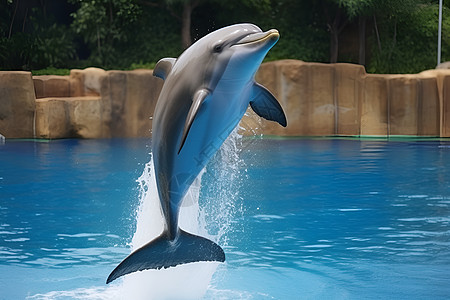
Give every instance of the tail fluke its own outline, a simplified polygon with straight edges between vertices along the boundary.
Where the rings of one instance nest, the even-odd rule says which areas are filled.
[[[119,264],[110,274],[106,282],[109,283],[118,278],[124,275],[138,271],[150,269],[158,269],[171,267],[182,264],[204,261],[212,261],[225,262],[225,255],[223,249],[215,243],[205,238],[188,233],[180,229],[178,237],[173,240],[169,240],[163,235],[145,245],[132,253]]]

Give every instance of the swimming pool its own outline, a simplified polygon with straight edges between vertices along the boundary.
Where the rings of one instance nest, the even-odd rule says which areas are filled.
[[[217,236],[227,255],[227,262],[217,268],[204,297],[210,299],[446,299],[450,292],[450,141],[405,141],[318,139],[242,139],[231,162],[220,163],[227,156],[215,157],[202,178],[199,201],[211,233]],[[105,286],[104,282],[108,274],[129,251],[128,245],[134,232],[140,191],[136,182],[150,158],[150,141],[143,139],[115,139],[109,140],[7,141],[0,149],[0,299],[119,299],[118,286]],[[226,227],[223,232],[211,224],[214,219]],[[217,207],[226,214],[214,212]]]

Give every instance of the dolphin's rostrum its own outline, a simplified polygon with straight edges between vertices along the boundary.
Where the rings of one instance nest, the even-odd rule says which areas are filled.
[[[127,274],[148,269],[159,269],[197,261],[225,261],[225,254],[221,247],[208,239],[188,233],[178,227],[178,216],[182,200],[191,184],[242,118],[249,104],[256,113],[263,118],[277,122],[283,126],[287,125],[286,117],[279,103],[267,89],[254,81],[255,74],[266,54],[279,39],[279,32],[273,29],[265,32],[253,24],[237,24],[220,29],[205,36],[183,52],[179,58],[163,58],[155,66],[154,75],[165,81],[155,109],[152,132],[153,158],[158,191],[166,227],[160,236],[132,253],[119,264],[108,277],[107,283]]]

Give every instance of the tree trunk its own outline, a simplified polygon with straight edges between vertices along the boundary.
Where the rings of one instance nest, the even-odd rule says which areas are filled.
[[[8,39],[10,39],[12,34],[12,30],[15,18],[19,4],[19,0],[17,0],[14,11],[10,25],[8,37]]]
[[[47,8],[46,10],[47,6],[47,2],[46,0],[42,0],[40,1],[43,13],[44,19],[47,19]]]
[[[366,43],[366,17],[364,16],[360,16],[359,19],[359,64],[361,65],[365,65],[366,59],[366,47],[365,49]]]
[[[331,30],[330,33],[330,63],[336,63],[338,58],[339,40],[339,34],[337,30]]]
[[[328,22],[328,29],[330,33],[330,63],[336,63],[338,59],[339,43],[339,36],[341,32],[346,25],[348,20],[341,21],[342,19],[342,11],[340,7],[337,7],[336,13],[333,20],[331,20],[328,10],[328,7],[324,4],[325,15],[326,15]]]
[[[391,59],[392,54],[396,45],[397,28],[397,23],[395,19],[394,21],[394,30],[392,44],[391,49],[389,50],[388,57],[389,62]]]
[[[201,0],[185,0],[183,4],[183,10],[181,20],[182,25],[181,32],[182,44],[182,48],[185,49],[189,47],[192,43],[191,32],[191,18],[193,10],[200,4]]]
[[[192,43],[191,34],[191,15],[193,10],[191,1],[185,1],[183,5],[182,20],[181,36],[182,40],[182,48],[185,49],[189,47]]]
[[[25,27],[28,13],[28,6],[25,11],[25,14],[22,25],[22,33],[26,32],[25,31]]]
[[[377,41],[378,49],[381,54],[382,49],[379,33],[377,24],[376,17],[377,16],[373,15],[374,25]]]
[[[100,34],[99,27],[97,24],[97,45],[100,58],[101,57],[102,57],[101,43]],[[103,58],[102,59],[103,61]]]

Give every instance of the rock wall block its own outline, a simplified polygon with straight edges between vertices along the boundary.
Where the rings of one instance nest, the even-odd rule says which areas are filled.
[[[388,88],[386,76],[367,74],[364,80],[364,88],[360,105],[361,113],[360,126],[360,135],[377,136],[388,136]]]
[[[66,138],[71,136],[71,126],[69,116],[68,108],[65,101],[58,99],[46,98],[36,99],[36,138],[51,139]]]
[[[447,76],[443,77],[442,99],[442,110],[441,133],[441,137],[450,137],[450,76]]]
[[[61,76],[47,75],[45,76],[34,76],[33,80],[36,96],[37,99],[41,98],[52,97],[70,97],[70,81],[69,76]]]
[[[0,71],[0,133],[7,138],[34,138],[34,120],[35,106],[36,108],[34,87],[32,77],[30,72],[12,71]]]
[[[335,64],[335,71],[336,107],[336,115],[335,117],[337,122],[336,135],[360,135],[361,109],[361,100],[363,99],[365,70],[363,66],[351,64]]]
[[[420,136],[440,136],[440,108],[439,93],[437,81],[437,77],[420,77],[418,88],[418,97],[419,101],[418,108],[418,130],[417,134]]]
[[[100,97],[81,97],[53,98],[41,98],[36,101],[36,137],[39,138],[53,139],[73,137],[88,138],[100,138],[105,137],[102,130],[102,111]]]
[[[418,111],[420,99],[418,93],[418,79],[414,76],[394,76],[388,80],[388,87],[389,95],[388,93],[389,115],[389,135],[418,135]]]

